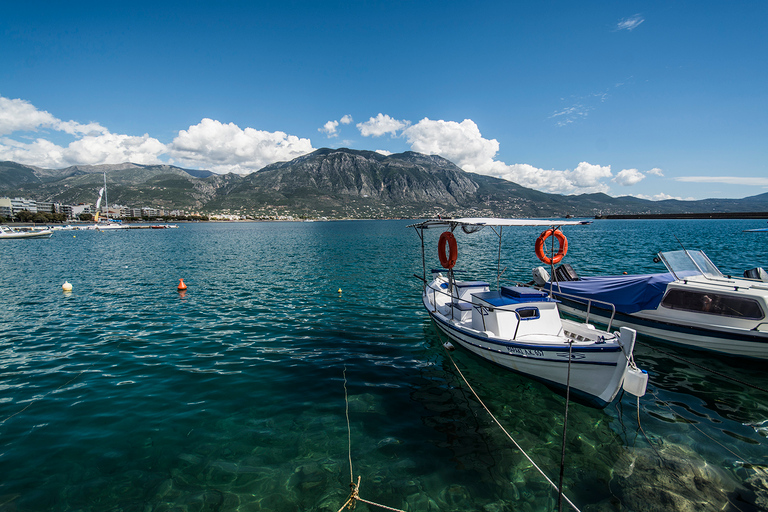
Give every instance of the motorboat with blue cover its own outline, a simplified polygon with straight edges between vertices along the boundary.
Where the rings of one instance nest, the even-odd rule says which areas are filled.
[[[561,302],[561,311],[589,322],[596,322],[609,328],[631,327],[646,336],[691,348],[711,351],[733,356],[768,359],[768,277],[762,268],[748,269],[743,277],[726,276],[713,264],[702,250],[681,250],[659,253],[655,261],[664,263],[669,272],[640,275],[588,276],[581,277],[567,264],[556,268],[551,279],[543,266],[533,270],[537,288],[549,292]]]
[[[562,319],[558,308],[560,302],[529,286],[500,286],[501,231],[508,226],[551,226],[549,233],[565,243],[564,235],[557,227],[582,224],[578,221],[556,221],[517,219],[466,218],[428,220],[409,226],[415,228],[422,242],[422,276],[418,276],[424,283],[422,295],[423,305],[439,331],[451,341],[477,355],[502,367],[540,381],[558,391],[570,390],[570,395],[583,403],[603,408],[614,399],[625,381],[625,388],[639,396],[644,393],[648,375],[635,366],[633,355],[636,332],[630,328],[621,329],[621,333],[610,333],[578,321]],[[453,233],[469,235],[487,227],[498,235],[499,257],[495,271],[498,286],[493,290],[487,281],[458,279],[454,267],[458,259],[458,244]],[[435,228],[444,230],[440,237],[437,254],[442,268],[431,270],[432,277],[427,278],[427,259],[425,247],[425,231]]]

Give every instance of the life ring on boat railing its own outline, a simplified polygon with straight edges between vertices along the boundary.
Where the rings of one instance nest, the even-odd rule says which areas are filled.
[[[458,255],[457,243],[453,234],[449,231],[446,231],[441,234],[438,244],[438,253],[441,265],[443,267],[451,270],[457,261]],[[446,254],[446,243],[448,247],[448,254]]]
[[[541,233],[541,234],[537,239],[535,245],[535,252],[537,257],[545,264],[550,265],[559,263],[567,253],[568,247],[567,239],[561,231],[556,229],[549,229]],[[554,236],[557,240],[559,245],[559,249],[556,255],[551,258],[544,253],[544,244],[547,238],[552,236]]]

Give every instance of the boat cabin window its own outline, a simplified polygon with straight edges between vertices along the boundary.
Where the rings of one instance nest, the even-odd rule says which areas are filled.
[[[764,313],[758,302],[752,299],[704,292],[673,289],[668,292],[661,302],[661,307],[724,316],[758,320],[764,318]]]
[[[525,320],[538,319],[540,316],[538,308],[528,307],[530,308],[519,308],[516,310],[519,315],[521,320]]]

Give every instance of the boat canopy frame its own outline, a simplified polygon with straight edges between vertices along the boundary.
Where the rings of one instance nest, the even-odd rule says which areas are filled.
[[[459,226],[465,234],[472,234],[480,231],[485,227],[490,227],[498,237],[497,270],[497,289],[500,289],[500,279],[503,272],[500,268],[502,237],[504,227],[538,226],[555,230],[566,225],[585,225],[592,222],[590,221],[555,220],[541,219],[513,218],[498,218],[476,217],[474,218],[442,219],[431,219],[407,226],[415,229],[420,238],[422,247],[422,263],[423,271],[421,279],[426,284],[426,256],[424,240],[424,230],[435,228],[447,228],[453,233]],[[450,283],[454,283],[454,269],[447,269]]]

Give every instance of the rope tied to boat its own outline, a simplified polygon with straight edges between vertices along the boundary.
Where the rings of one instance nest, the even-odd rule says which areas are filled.
[[[349,405],[347,388],[346,365],[343,371],[343,383],[345,399],[345,409],[348,434],[348,456],[350,471],[350,494],[347,500],[337,512],[341,512],[346,509],[349,510],[354,510],[358,501],[387,510],[394,512],[405,512],[405,511],[380,504],[362,498],[359,494],[361,479],[359,475],[355,484],[353,473],[351,450],[351,430],[349,418]]]
[[[684,362],[690,365],[709,372],[723,378],[737,383],[741,385],[755,389],[763,392],[768,393],[768,389],[758,386],[725,374],[704,366],[672,353],[660,349],[638,341],[636,343],[661,353]]]
[[[580,512],[580,510],[543,471],[517,442],[493,414],[488,408],[475,391],[465,377],[452,357],[446,347],[446,354],[461,378],[465,383],[473,395],[482,407],[488,414],[493,421],[515,446],[554,489],[576,512]],[[442,341],[439,331],[438,338]]]

